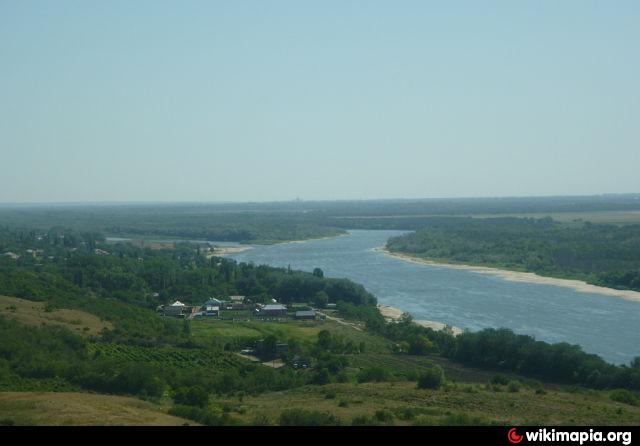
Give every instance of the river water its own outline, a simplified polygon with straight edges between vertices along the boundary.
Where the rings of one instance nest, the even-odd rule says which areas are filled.
[[[403,231],[352,230],[348,236],[329,239],[255,247],[229,256],[240,262],[250,262],[310,271],[319,266],[328,277],[345,277],[362,284],[377,297],[379,302],[411,313],[414,318],[437,321],[473,331],[491,327],[507,327],[518,333],[533,335],[537,339],[549,342],[567,342],[581,345],[585,351],[598,354],[608,361],[619,364],[628,363],[636,356],[640,356],[640,303],[605,295],[579,292],[565,287],[507,281],[499,277],[467,270],[415,263],[392,258],[372,249],[384,244],[389,237],[400,235]]]

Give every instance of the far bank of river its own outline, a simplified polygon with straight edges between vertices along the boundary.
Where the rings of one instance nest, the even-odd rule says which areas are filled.
[[[543,276],[529,272],[522,272],[489,267],[461,264],[438,262],[423,258],[402,253],[394,252],[388,250],[383,246],[374,248],[374,250],[395,258],[405,261],[421,263],[429,265],[461,269],[486,274],[492,274],[509,281],[559,286],[571,288],[579,292],[600,294],[617,297],[640,302],[640,292],[629,290],[621,290],[589,284],[583,281],[570,279],[565,279]]]

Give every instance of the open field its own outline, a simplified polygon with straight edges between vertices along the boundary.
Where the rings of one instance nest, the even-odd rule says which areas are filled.
[[[587,221],[597,224],[640,224],[640,211],[586,211],[584,212],[546,212],[499,214],[473,214],[472,217],[481,218],[513,217],[522,218],[543,218],[548,216],[557,221],[569,224],[581,224]]]
[[[264,321],[260,320],[238,321],[219,320],[214,318],[202,318],[191,321],[191,332],[195,339],[203,343],[214,341],[221,343],[230,342],[248,342],[258,340],[270,335],[275,335],[278,339],[285,340],[293,338],[300,342],[308,343],[315,342],[320,331],[327,330],[336,335],[341,336],[356,343],[364,342],[368,352],[390,352],[391,342],[383,338],[361,331],[357,331],[350,327],[331,320],[319,321],[297,321],[293,320],[281,321]]]
[[[112,324],[107,321],[102,321],[99,317],[80,310],[64,309],[56,309],[48,311],[44,302],[38,302],[12,297],[4,296],[0,296],[0,314],[8,318],[17,320],[23,324],[32,326],[55,325],[62,326],[72,331],[85,336],[89,336],[98,335],[104,329],[112,329]]]
[[[1,392],[0,397],[0,422],[6,424],[43,426],[48,425],[72,425],[77,426],[81,425],[94,426],[108,425],[115,426],[119,425],[178,426],[187,423],[191,425],[198,424],[190,420],[168,415],[165,408],[159,405],[129,397],[82,393],[26,392]]]
[[[482,385],[461,384],[451,385],[439,390],[419,390],[414,382],[391,382],[393,383],[333,384],[322,386],[309,386],[278,392],[267,393],[253,397],[244,397],[241,403],[236,399],[225,399],[226,404],[235,407],[237,413],[231,414],[246,423],[258,418],[277,425],[279,413],[284,409],[309,409],[330,413],[340,418],[341,424],[351,424],[354,417],[364,416],[376,419],[376,411],[385,411],[385,415],[378,415],[385,420],[382,424],[409,425],[413,424],[436,425],[476,424],[525,425],[635,425],[640,419],[640,408],[610,401],[605,392],[586,391],[548,390],[543,394],[524,387],[518,392],[508,392],[505,386],[496,387],[497,391]]]

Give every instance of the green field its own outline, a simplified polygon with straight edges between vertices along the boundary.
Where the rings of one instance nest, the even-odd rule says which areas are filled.
[[[233,342],[241,344],[249,344],[270,335],[274,335],[280,340],[285,341],[293,338],[302,343],[314,343],[320,331],[327,330],[336,335],[341,336],[356,343],[364,342],[368,352],[390,352],[391,342],[381,337],[357,330],[330,320],[318,321],[297,321],[293,320],[281,321],[264,321],[260,320],[238,321],[219,320],[212,318],[194,319],[191,323],[191,333],[197,341],[205,345],[213,343],[222,344]]]
[[[546,212],[495,214],[472,214],[471,217],[482,218],[494,218],[505,217],[528,218],[541,218],[550,217],[557,221],[571,225],[576,224],[581,224],[587,221],[596,224],[612,224],[616,225],[633,224],[640,224],[640,211],[588,211],[584,212]]]

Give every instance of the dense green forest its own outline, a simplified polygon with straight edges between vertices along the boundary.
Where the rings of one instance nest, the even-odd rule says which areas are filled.
[[[152,236],[156,237],[249,243],[272,243],[340,235],[345,231],[318,222],[300,213],[261,211],[239,209],[228,211],[223,207],[212,205],[154,205],[34,206],[0,207],[0,223],[13,228],[21,228],[45,231],[52,227],[69,228],[78,231],[91,231],[120,237],[139,237]]]
[[[528,218],[493,218],[433,217],[419,231],[390,239],[386,245],[389,250],[436,260],[500,267],[533,272],[543,275],[581,279],[593,284],[622,289],[640,290],[640,225],[596,225],[586,222],[578,226],[561,224],[549,218],[538,219]]]

